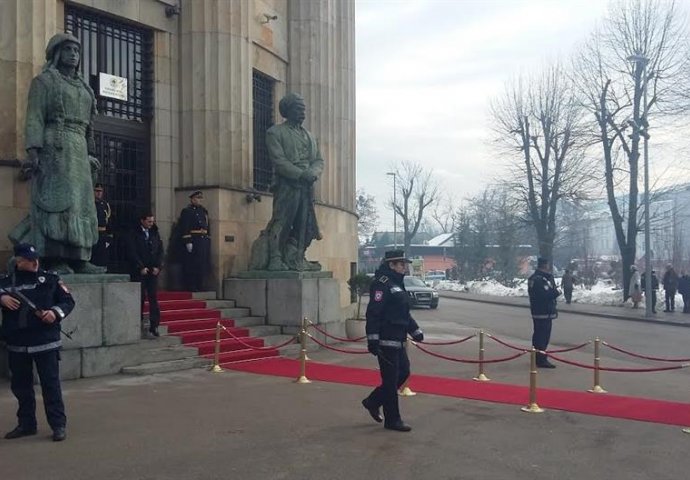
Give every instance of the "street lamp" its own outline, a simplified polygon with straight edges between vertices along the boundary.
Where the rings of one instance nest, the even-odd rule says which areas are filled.
[[[397,187],[396,182],[397,174],[394,172],[387,172],[386,175],[388,176],[392,176],[393,178],[394,196],[393,200],[394,204],[393,203],[394,221],[394,249],[397,250],[397,215],[396,211],[397,195],[396,197]]]
[[[636,134],[642,134],[644,141],[643,145],[644,157],[644,216],[645,226],[644,230],[645,246],[645,317],[652,317],[653,306],[651,301],[652,297],[651,252],[650,244],[649,191],[649,168],[648,145],[649,135],[647,130],[648,126],[647,115],[647,90],[648,82],[646,69],[650,59],[640,54],[628,56],[627,60],[635,64],[636,71],[635,73],[637,80],[643,79],[643,106],[640,121],[641,125],[635,125]]]

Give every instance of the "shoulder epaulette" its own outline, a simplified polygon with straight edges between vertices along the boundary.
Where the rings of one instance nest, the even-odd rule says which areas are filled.
[[[387,276],[383,275],[378,278],[378,280],[379,282],[384,284],[388,282],[389,280]]]

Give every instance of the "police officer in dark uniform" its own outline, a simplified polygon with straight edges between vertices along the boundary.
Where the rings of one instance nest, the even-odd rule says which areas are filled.
[[[108,202],[103,198],[104,194],[104,189],[102,183],[96,183],[94,189],[95,204],[96,208],[98,224],[98,242],[92,248],[91,264],[100,266],[107,266],[109,259],[109,254],[110,248],[113,243],[113,235],[110,229],[111,208]]]
[[[204,194],[198,190],[189,195],[191,204],[184,208],[180,214],[179,227],[185,248],[184,252],[183,265],[185,287],[190,291],[199,291],[203,289],[204,280],[210,265],[210,237],[208,211],[200,204]]]
[[[7,345],[12,391],[19,403],[17,414],[19,426],[5,435],[6,440],[37,434],[36,404],[34,389],[33,363],[35,363],[41,386],[45,410],[48,422],[53,431],[52,440],[61,441],[66,438],[66,419],[59,377],[60,323],[74,308],[75,303],[68,289],[57,274],[39,269],[38,254],[34,246],[27,244],[17,244],[14,249],[15,267],[9,274],[0,278],[0,303],[2,307],[2,333]]]
[[[532,344],[536,350],[546,351],[550,340],[552,325],[552,320],[558,317],[556,298],[562,293],[556,287],[555,281],[551,272],[549,260],[539,256],[537,263],[537,268],[528,281],[528,289],[531,313],[533,321],[533,331]],[[548,361],[546,354],[537,353],[536,360],[537,367],[554,369],[556,367]]]
[[[399,413],[398,390],[410,375],[410,366],[404,343],[409,333],[415,341],[422,341],[424,337],[416,322],[410,314],[409,297],[403,282],[407,266],[411,261],[405,258],[403,250],[387,251],[370,287],[370,298],[366,314],[366,332],[369,352],[378,357],[382,383],[361,403],[374,420],[380,423],[384,420],[379,411],[382,405],[385,420],[384,428],[404,432],[410,431],[411,427],[403,422]]]

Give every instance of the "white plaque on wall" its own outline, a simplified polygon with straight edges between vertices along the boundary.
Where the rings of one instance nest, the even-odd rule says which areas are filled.
[[[105,97],[126,101],[128,100],[127,78],[112,75],[105,73],[99,72],[99,95]]]

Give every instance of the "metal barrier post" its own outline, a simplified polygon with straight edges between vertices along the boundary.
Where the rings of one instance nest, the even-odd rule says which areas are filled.
[[[312,383],[306,376],[306,364],[307,360],[306,349],[307,334],[306,329],[307,321],[307,317],[304,317],[302,321],[302,327],[300,333],[300,341],[301,345],[300,358],[300,375],[295,381],[295,383],[305,384]]]
[[[530,358],[530,382],[529,401],[529,405],[521,408],[521,411],[529,413],[543,413],[544,409],[540,408],[537,402],[536,386],[537,378],[536,355],[536,349],[533,347],[531,351]]]
[[[480,330],[479,335],[479,357],[478,372],[477,376],[472,379],[478,381],[485,382],[491,380],[484,374],[484,356],[485,352],[484,347],[484,334],[483,330]]]
[[[601,387],[600,380],[600,339],[596,336],[594,344],[594,383],[592,388],[587,391],[593,393],[608,393],[605,389]]]
[[[210,370],[215,373],[219,373],[224,371],[219,363],[220,349],[220,345],[221,329],[222,327],[220,319],[216,326],[215,342],[214,357],[214,361],[213,365]]]

